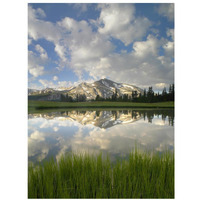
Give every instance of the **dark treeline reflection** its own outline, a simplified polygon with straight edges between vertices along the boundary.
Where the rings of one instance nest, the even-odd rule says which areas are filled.
[[[146,111],[139,111],[140,115],[145,119],[143,120],[148,120],[149,123],[152,123],[152,121],[155,116],[159,116],[161,115],[162,120],[165,121],[166,121],[166,118],[168,118],[169,125],[174,126],[174,110],[150,110]],[[134,111],[132,111],[133,113],[134,116]]]
[[[98,121],[107,121],[128,120],[132,119],[132,122],[143,119],[144,119],[145,122],[147,120],[151,124],[154,118],[154,117],[161,118],[165,123],[167,119],[170,126],[174,126],[174,110],[169,110],[171,109],[162,110],[156,109],[154,110],[76,110],[68,111],[54,112],[42,114],[31,114],[30,113],[29,118],[36,117],[43,117],[49,119],[51,119],[55,117],[67,117],[71,118],[75,120],[79,117],[81,116],[85,118],[88,118],[88,120],[93,121],[91,120]],[[112,126],[111,123],[110,126]],[[115,122],[114,125],[116,124]]]
[[[115,113],[119,112],[119,114],[123,113],[125,115],[129,115],[131,112],[132,119],[136,119],[142,117],[140,118],[144,118],[144,120],[148,120],[149,123],[152,123],[152,121],[155,116],[159,117],[161,115],[162,120],[165,121],[166,121],[166,118],[168,118],[169,125],[174,126],[174,110],[138,110],[140,111],[136,110],[124,110],[120,111],[114,111],[116,116],[117,114]]]

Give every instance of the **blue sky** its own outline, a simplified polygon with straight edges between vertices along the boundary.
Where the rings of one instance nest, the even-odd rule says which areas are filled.
[[[174,82],[174,4],[93,4],[63,4],[35,3],[33,4],[28,4],[28,87],[38,89],[49,87],[57,88],[62,87],[68,87],[78,84],[83,81],[90,82],[103,78],[107,78],[117,82],[129,83],[144,88],[151,86],[156,90],[161,90]]]

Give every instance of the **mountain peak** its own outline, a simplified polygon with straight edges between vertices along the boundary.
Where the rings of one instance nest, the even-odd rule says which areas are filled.
[[[106,78],[102,78],[104,79],[101,79],[92,83],[83,82],[78,85],[78,86],[70,88],[69,90],[60,90],[56,89],[52,90],[48,89],[45,89],[41,91],[35,91],[35,94],[37,93],[41,94],[45,93],[49,93],[50,96],[51,94],[51,98],[49,99],[53,100],[54,96],[62,94],[66,95],[67,94],[73,98],[74,99],[76,99],[78,93],[79,94],[85,95],[87,100],[91,100],[96,98],[97,95],[104,98],[111,98],[113,94],[117,89],[117,92],[118,96],[122,96],[125,94],[131,96],[133,91],[137,91],[138,95],[141,93],[143,93],[143,90],[133,85],[124,83],[118,83],[113,81]],[[31,90],[29,94],[30,95],[34,94]]]
[[[106,78],[102,78],[104,79],[100,79],[99,81],[103,80],[106,81],[115,82]]]

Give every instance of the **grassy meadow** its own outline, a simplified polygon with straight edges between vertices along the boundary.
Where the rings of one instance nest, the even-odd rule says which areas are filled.
[[[28,108],[29,112],[37,110],[48,109],[52,109],[71,108],[174,108],[174,102],[169,102],[149,103],[145,103],[125,102],[82,102],[62,102],[42,101],[37,101],[29,100],[28,103]]]
[[[56,160],[52,159],[37,167],[29,166],[28,171],[28,198],[174,198],[174,157],[173,152],[166,152],[162,154],[155,153],[141,152],[135,150],[135,153],[130,153],[128,160],[119,161],[115,163],[111,163],[109,156],[104,159],[101,153],[97,156],[85,155],[65,155],[57,162]]]

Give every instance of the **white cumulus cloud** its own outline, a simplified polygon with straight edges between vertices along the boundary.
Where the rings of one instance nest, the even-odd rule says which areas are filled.
[[[43,75],[45,73],[44,68],[45,70],[44,65],[48,57],[46,53],[39,54],[41,55],[39,57],[36,52],[35,54],[33,51],[28,51],[28,70],[29,72],[33,77],[37,77]],[[36,50],[39,51],[39,48],[41,52],[43,48],[40,49],[40,46],[37,46],[37,44]]]
[[[163,47],[165,51],[165,55],[172,57],[174,57],[174,42],[168,41],[167,43],[163,45]]]
[[[135,12],[135,8],[133,4],[100,4],[99,9],[100,7],[101,11],[99,19],[99,25],[100,23],[99,32],[102,34],[107,34],[120,40],[126,45],[127,45],[134,41],[142,38],[146,33],[148,29],[151,25],[151,23],[147,18],[143,17],[137,17],[136,19]]]
[[[41,47],[38,43],[35,47],[36,51],[38,51],[40,54],[41,59],[45,60],[49,58],[48,57],[47,52],[43,49],[45,48]]]
[[[33,68],[29,69],[29,73],[35,77],[37,77],[44,74],[44,67],[42,66],[37,65]]]

